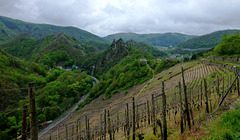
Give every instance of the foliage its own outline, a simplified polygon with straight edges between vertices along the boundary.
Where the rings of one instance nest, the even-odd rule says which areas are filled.
[[[84,50],[86,50],[90,47],[86,46],[83,47],[79,41],[75,38],[62,33],[60,33],[56,35],[49,35],[41,39],[35,39],[31,38],[28,34],[24,34],[20,35],[13,39],[7,42],[0,45],[0,48],[4,49],[6,52],[10,54],[25,60],[31,60],[37,62],[39,62],[49,67],[55,67],[60,64],[61,65],[65,67],[71,67],[72,65],[77,63],[77,61],[79,62],[85,53]]]
[[[103,87],[104,90],[100,90],[100,93],[97,92],[97,94],[100,94],[102,92],[104,93],[106,98],[108,98],[112,96],[113,94],[122,90],[130,87],[136,84],[142,83],[152,77],[152,71],[146,66],[148,65],[142,65],[140,61],[139,60],[139,56],[135,55],[137,56],[132,55],[134,56],[127,57],[122,60],[121,63],[113,67],[103,76],[102,77],[101,81],[106,81]],[[93,94],[91,91],[90,94],[92,93]]]
[[[45,114],[41,114],[37,116],[38,123],[42,123],[46,121],[46,115]]]
[[[6,110],[6,113],[0,113],[0,139],[14,139],[20,134],[21,126],[21,117],[22,113],[21,111],[23,105],[28,105],[28,101],[27,94],[28,91],[27,87],[29,82],[34,82],[37,88],[36,93],[37,111],[39,123],[43,122],[47,120],[52,120],[57,117],[67,109],[69,108],[69,103],[71,106],[75,103],[84,95],[88,93],[92,86],[92,78],[85,73],[80,73],[77,69],[73,72],[64,70],[57,69],[47,72],[42,68],[42,66],[33,62],[28,62],[22,61],[9,55],[0,49],[0,89],[0,110]]]
[[[1,48],[8,53],[9,53],[14,56],[17,57],[23,58],[24,59],[28,59],[30,58],[32,53],[34,49],[34,47],[32,47],[37,45],[37,43],[35,39],[30,37],[29,35],[25,33],[26,34],[22,34],[13,39],[12,40],[2,44],[0,47]]]
[[[31,62],[24,62],[17,59],[7,54],[0,49],[0,68],[1,66],[0,73],[0,89],[13,89],[21,87],[27,87],[27,83],[31,82],[35,82],[38,86],[44,86],[45,82],[44,77],[46,74],[45,70],[39,65],[35,63]],[[18,101],[25,98],[26,94],[24,94],[24,92],[26,93],[26,90],[20,91],[16,90],[6,91],[2,90],[4,91],[1,91],[0,102],[1,102],[0,107],[1,109],[5,109],[9,105],[13,106],[13,107],[17,105]]]
[[[219,55],[229,55],[240,54],[240,35],[236,34],[228,36],[225,34],[223,39],[222,40],[222,41],[219,45],[215,47],[214,52]]]
[[[29,60],[37,62],[44,64],[47,69],[51,67],[55,67],[59,65],[66,67],[72,67],[72,65],[81,64],[81,62],[87,58],[90,53],[91,55],[95,52],[98,52],[105,48],[107,44],[103,43],[100,43],[92,41],[83,41],[83,43],[82,43],[75,38],[62,33],[60,33],[56,35],[49,35],[43,38],[39,39],[35,39],[31,37],[27,34],[26,33],[20,35],[13,39],[0,45],[0,47],[8,53],[17,57],[25,60]],[[99,46],[103,45],[102,48]]]
[[[154,56],[157,57],[165,57],[168,55],[162,51],[161,51],[157,49],[152,46],[142,42],[136,42],[130,45],[139,49],[144,50],[148,52]],[[125,43],[128,44],[128,42]]]
[[[84,52],[88,53],[102,51],[108,48],[109,46],[109,44],[107,43],[103,43],[95,41],[88,40],[90,41],[84,41],[83,40],[82,45],[84,49]]]
[[[95,66],[94,73],[95,76],[101,75],[104,73],[105,73],[112,67],[119,63],[123,58],[127,56],[129,52],[123,40],[119,40],[115,42],[113,42],[113,43],[109,48],[102,52],[95,55],[93,55],[86,59],[82,62],[82,67],[83,67],[92,71],[93,67],[94,66]]]
[[[222,139],[239,139],[240,137],[240,126],[239,128],[240,120],[240,107],[239,103],[233,110],[226,112],[223,113],[218,119],[213,122],[214,123],[212,124],[217,126],[213,128],[215,129],[213,130],[212,131],[213,127],[210,131],[213,138]]]
[[[51,110],[52,111],[53,110],[52,108],[54,108],[55,112],[51,112],[51,116],[50,114],[45,111],[46,112],[39,112],[45,114],[47,119],[48,120],[56,118],[59,114],[63,113],[65,110],[69,108],[69,104],[71,105],[70,106],[77,102],[82,96],[88,93],[92,86],[92,78],[83,73],[79,73],[62,70],[55,69],[53,72],[46,77],[46,81],[48,82],[44,88],[40,90],[36,91],[37,95],[37,106],[41,108],[47,107],[51,107]]]
[[[165,69],[167,69],[179,63],[181,61],[177,60],[167,59],[166,60],[164,59],[158,63],[155,69],[155,73],[159,73],[163,71]]]
[[[14,116],[7,117],[6,114],[2,113],[0,113],[0,121],[1,119],[0,123],[1,121],[0,126],[0,138],[1,140],[5,140],[12,139],[17,137],[17,133],[16,132],[20,133],[21,131],[21,127],[17,122],[16,117]]]

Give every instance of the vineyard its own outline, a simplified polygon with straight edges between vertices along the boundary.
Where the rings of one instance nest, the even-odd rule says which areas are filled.
[[[128,94],[124,95],[125,91],[116,94],[110,99],[104,100],[103,95],[81,109],[73,113],[64,121],[56,127],[49,131],[50,133],[45,134],[39,138],[42,139],[55,139],[59,140],[66,139],[70,140],[74,139],[136,139],[149,139],[153,135],[160,139],[172,138],[173,139],[180,134],[188,131],[194,129],[194,125],[200,123],[207,114],[214,113],[220,106],[224,106],[230,98],[235,98],[239,96],[239,79],[238,73],[239,69],[225,64],[217,63],[206,61],[196,61],[194,62],[183,63],[175,66],[158,74],[152,79],[140,85],[136,85],[133,87],[128,89]]]

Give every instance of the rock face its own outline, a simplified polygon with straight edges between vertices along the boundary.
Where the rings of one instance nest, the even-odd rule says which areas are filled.
[[[137,42],[132,39],[126,42],[126,44],[127,46],[136,44]]]
[[[128,51],[127,47],[125,43],[122,39],[120,39],[116,41],[114,40],[109,48],[94,57],[93,60],[88,63],[89,66],[95,66],[94,74],[100,75],[104,73],[110,69],[112,67],[117,64],[124,58],[128,55]]]

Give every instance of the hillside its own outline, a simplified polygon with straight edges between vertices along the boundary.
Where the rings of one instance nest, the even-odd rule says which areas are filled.
[[[208,34],[196,37],[188,40],[179,44],[176,48],[189,49],[207,49],[205,48],[209,49],[214,47],[220,43],[222,39],[222,36],[226,33],[230,35],[236,33],[240,31],[238,30],[221,30],[223,31],[218,31]]]
[[[107,49],[102,52],[96,54],[88,57],[83,61],[82,66],[87,69],[92,71],[94,66],[94,74],[97,75],[101,75],[107,72],[110,68],[114,66],[120,62],[126,57],[134,56],[138,56],[138,58],[142,57],[143,58],[147,57],[151,58],[158,57],[163,57],[167,56],[167,54],[156,49],[151,46],[144,43],[137,43],[133,41],[127,41],[126,43],[121,39],[120,39],[116,41],[114,40],[111,45]]]
[[[127,47],[128,46],[130,45],[137,48],[148,52],[154,56],[157,57],[166,57],[168,56],[165,52],[161,51],[150,45],[143,42],[135,42],[134,40],[130,40],[126,42]]]
[[[35,81],[33,82],[39,83],[46,74],[45,70],[39,65],[35,63],[30,62],[26,62],[19,60],[0,49],[0,68],[1,66],[0,73],[0,91],[1,89],[0,100],[1,104],[0,105],[0,110],[5,109],[8,107],[10,108],[16,106],[18,102],[20,99],[24,99],[25,95],[25,93],[17,93],[20,91],[16,90],[8,91],[9,90],[4,91],[4,89],[14,89],[22,87],[27,87],[27,83]]]
[[[117,34],[109,35],[103,38],[110,41],[117,40],[121,38],[125,41],[132,40],[136,41],[137,42],[142,42],[158,47],[164,47],[175,46],[185,41],[195,37],[196,36],[191,35],[187,35],[178,33],[174,33],[152,34],[145,34],[127,33],[119,33]]]
[[[118,63],[125,57],[128,55],[128,51],[127,47],[123,41],[121,39],[115,42],[115,41],[104,51],[100,53],[95,54],[97,55],[87,57],[83,62],[82,66],[87,69],[92,70],[94,70],[94,74],[96,75],[100,75],[106,72],[112,67]]]
[[[16,57],[18,57],[25,60],[31,60],[37,62],[43,63],[45,65],[50,66],[52,67],[57,65],[66,66],[71,66],[71,65],[79,63],[83,56],[94,51],[96,51],[97,48],[86,46],[88,45],[81,45],[81,42],[75,38],[71,36],[69,36],[63,33],[60,33],[56,35],[49,35],[43,38],[39,39],[35,39],[31,37],[27,34],[26,33],[20,35],[15,38],[0,45],[0,48],[4,50],[8,53]]]
[[[85,73],[81,73],[80,71],[76,70],[74,72],[63,70],[57,69],[53,69],[50,71],[45,71],[43,66],[33,62],[27,62],[14,57],[8,54],[0,49],[0,103],[0,117],[1,121],[0,126],[0,139],[3,140],[16,139],[21,132],[22,116],[22,105],[29,105],[28,90],[29,92],[28,83],[31,82],[35,83],[34,87],[34,91],[36,91],[37,123],[39,124],[44,122],[48,120],[53,120],[70,108],[68,104],[72,105],[81,99],[81,97],[88,93],[91,88],[93,83],[92,78]]]
[[[57,126],[49,131],[51,134],[51,138],[61,137],[65,137],[66,133],[57,133],[57,131],[63,131],[71,134],[76,126],[74,122],[79,122],[77,127],[83,128],[79,133],[71,135],[71,137],[78,138],[76,137],[86,138],[85,132],[87,132],[91,137],[98,138],[102,137],[101,132],[109,139],[111,136],[117,139],[125,139],[132,137],[133,129],[132,121],[135,115],[135,128],[136,133],[135,137],[144,137],[144,139],[160,139],[163,132],[163,108],[163,89],[162,82],[164,82],[164,89],[166,96],[166,108],[167,134],[168,139],[205,139],[210,138],[220,139],[239,138],[238,123],[240,121],[239,116],[239,102],[235,107],[238,111],[227,112],[222,114],[222,112],[227,111],[236,100],[239,97],[237,91],[239,87],[233,88],[229,94],[229,85],[234,84],[234,73],[229,65],[225,68],[225,64],[212,63],[196,61],[194,62],[182,63],[175,66],[158,74],[150,80],[142,84],[139,84],[121,91],[113,95],[112,98],[105,100],[103,95],[93,101],[77,111]],[[188,125],[185,112],[184,118],[181,122],[180,95],[183,97],[182,102],[185,102],[184,91],[182,88],[182,80],[181,67],[183,67],[186,86],[187,98],[188,100],[191,129],[190,131]],[[88,130],[85,129],[86,117],[89,121]],[[39,139],[49,139],[49,134],[46,134]],[[105,125],[111,126],[107,128],[106,134],[103,130]],[[222,106],[218,108],[219,102],[223,100]],[[183,132],[182,135],[180,127],[182,121]],[[226,96],[225,100],[220,96]],[[187,107],[183,104],[185,111]],[[135,112],[133,109],[133,105],[135,105]],[[107,121],[103,122],[106,116]],[[136,100],[132,100],[134,96]],[[218,84],[215,83],[218,79]],[[214,119],[218,117],[220,119]],[[154,129],[156,132],[154,135]],[[65,126],[67,126],[67,131]]]
[[[26,22],[19,20],[13,19],[6,17],[0,16],[0,43],[8,40],[13,38],[20,34],[27,33],[34,38],[38,38],[38,39],[46,36],[50,34],[57,34],[62,32],[68,35],[73,36],[79,40],[89,40],[97,42],[102,42],[102,43],[106,42],[105,40],[97,36],[86,31],[82,30],[78,28],[72,27],[64,27],[51,25],[45,24],[35,24]]]

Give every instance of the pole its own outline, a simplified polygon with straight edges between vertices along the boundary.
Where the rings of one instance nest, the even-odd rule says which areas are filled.
[[[162,96],[163,108],[162,112],[163,116],[163,140],[167,140],[167,127],[166,112],[166,96],[164,90],[164,82],[162,82]]]
[[[104,111],[104,140],[106,140],[106,108]]]
[[[133,99],[133,134],[132,139],[135,140],[135,128],[136,130],[135,125],[135,116],[136,118],[135,113],[135,100],[133,96],[132,101]]]
[[[183,113],[182,102],[181,89],[181,84],[179,81],[179,90],[180,104],[180,112],[181,122],[180,124],[181,130],[182,135],[184,131],[183,128]]]
[[[205,98],[206,102],[205,100],[206,106],[206,113],[209,113],[209,108],[208,101],[208,97],[207,84],[206,79],[204,79],[205,93]]]
[[[182,75],[183,85],[185,100],[185,105],[187,116],[187,120],[189,128],[190,131],[191,129],[190,116],[188,106],[187,94],[185,82],[184,75],[183,66],[182,68]]]
[[[153,120],[152,118],[153,124],[153,134],[156,135],[156,131],[155,120],[155,105],[154,98],[154,94],[152,94],[152,114]]]
[[[22,109],[22,140],[27,140],[27,119],[26,121],[27,115],[27,107],[25,104]]]
[[[30,113],[30,134],[31,140],[38,140],[38,135],[37,120],[36,106],[35,93],[33,89],[34,85],[34,83],[29,83],[29,97]]]

